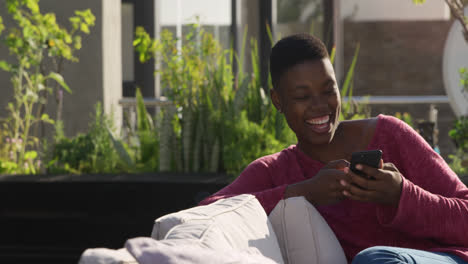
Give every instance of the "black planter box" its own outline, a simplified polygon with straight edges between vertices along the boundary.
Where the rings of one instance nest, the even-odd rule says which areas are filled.
[[[150,236],[154,220],[163,215],[195,206],[200,200],[229,184],[229,177],[224,175],[210,175],[196,174],[192,175],[176,174],[134,174],[130,175],[80,175],[0,176],[0,263],[77,263],[80,255],[84,249],[96,247],[121,248],[129,237]]]

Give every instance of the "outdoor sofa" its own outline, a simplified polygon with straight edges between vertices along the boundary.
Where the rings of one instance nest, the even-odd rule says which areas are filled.
[[[173,264],[214,263],[260,263],[264,264],[275,263],[332,263],[336,264],[347,263],[342,248],[333,233],[319,213],[302,197],[297,197],[281,200],[268,217],[255,196],[245,194],[219,200],[211,205],[193,207],[186,210],[166,215],[155,220],[151,237],[140,237],[127,240],[125,247],[117,250],[102,248],[86,249],[80,259],[80,264],[115,263],[123,264],[138,263],[146,264],[153,263]]]

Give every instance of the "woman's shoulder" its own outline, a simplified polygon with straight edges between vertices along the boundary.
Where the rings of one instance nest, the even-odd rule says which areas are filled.
[[[262,168],[267,169],[283,167],[288,165],[294,157],[294,151],[296,151],[296,145],[292,145],[288,147],[279,152],[278,152],[258,158],[249,164],[248,168]]]
[[[361,148],[368,145],[372,140],[374,136],[377,126],[379,122],[379,117],[371,117],[373,118],[359,119],[342,121],[340,125],[344,126],[343,127],[343,131],[348,135],[352,135],[353,138],[358,139],[362,139],[356,142]]]
[[[408,125],[404,122],[397,118],[396,117],[382,114],[377,115],[379,116],[364,119],[360,119],[354,120],[343,121],[344,125],[352,129],[360,131],[361,134],[366,136],[373,135],[376,133],[380,134],[381,133],[390,131],[395,133],[394,129],[407,129]]]
[[[376,124],[380,116],[368,118],[362,119],[345,120],[340,122],[347,127],[358,129],[357,128],[365,129],[363,128],[371,128],[375,127]]]
[[[269,164],[279,162],[283,162],[291,158],[291,156],[296,149],[296,145],[292,145],[278,152],[264,156],[261,157],[257,159],[253,162],[251,163],[262,163]]]
[[[401,120],[396,117],[388,115],[381,114],[377,116],[376,134],[377,133],[380,135],[388,135],[389,137],[396,138],[405,135],[407,136],[412,135],[417,135],[417,132],[409,125],[405,122]]]
[[[358,143],[360,147],[374,148],[383,144],[390,144],[399,138],[404,135],[408,135],[408,133],[415,133],[409,125],[395,117],[383,114],[379,114],[378,116],[370,118],[345,121],[342,122],[344,126],[344,130],[349,134],[355,135],[354,138],[361,139]]]

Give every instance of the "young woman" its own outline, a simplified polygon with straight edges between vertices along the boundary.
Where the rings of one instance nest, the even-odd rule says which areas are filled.
[[[414,130],[398,119],[383,115],[370,119],[339,122],[341,101],[335,74],[324,44],[318,39],[309,35],[301,34],[284,38],[273,47],[270,59],[270,71],[273,83],[271,98],[275,106],[285,117],[289,126],[296,134],[298,142],[280,152],[260,158],[250,164],[233,183],[202,202],[206,204],[221,198],[247,193],[255,195],[269,215],[280,199],[303,195],[319,211],[336,235],[349,261],[356,263],[468,263],[468,189],[442,159]],[[384,152],[378,169],[362,165],[356,167],[368,177],[359,176],[348,169],[352,152],[379,149]]]

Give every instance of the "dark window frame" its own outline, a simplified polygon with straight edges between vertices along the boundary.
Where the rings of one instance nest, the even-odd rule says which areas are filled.
[[[270,28],[273,35],[274,34],[273,13],[274,11],[273,0],[258,0],[259,2],[259,46],[261,66],[261,81],[266,93],[268,94],[269,57],[271,52],[271,45],[266,26],[267,24]],[[143,64],[139,62],[137,54],[135,54],[134,59],[135,66],[134,69],[135,82],[123,82],[123,96],[134,96],[136,87],[139,87],[144,97],[154,97],[155,93],[154,58]],[[122,0],[122,3],[131,3],[134,7],[134,26],[143,26],[150,36],[154,38],[155,27],[154,0]],[[334,8],[334,0],[322,0],[324,8],[324,26],[323,30],[329,52],[331,52],[334,45],[334,28],[333,24]],[[238,38],[241,37],[238,31],[238,23],[237,18],[239,10],[237,10],[237,1],[252,1],[250,0],[231,0],[231,40],[234,50],[238,51]],[[237,65],[232,68],[236,71]]]
[[[135,51],[134,62],[134,81],[124,81],[122,95],[125,97],[134,97],[137,86],[141,91],[144,97],[155,97],[155,84],[154,69],[155,61],[152,59],[144,63],[139,62],[139,57]],[[153,39],[155,30],[154,19],[154,0],[122,0],[122,3],[128,3],[133,4],[134,16],[134,29],[138,26],[143,26],[146,31]]]

